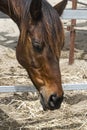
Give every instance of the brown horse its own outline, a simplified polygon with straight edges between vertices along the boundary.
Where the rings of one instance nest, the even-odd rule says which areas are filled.
[[[51,6],[47,1],[43,0],[0,0],[0,11],[1,11],[10,16],[11,19],[18,25],[20,32],[20,34],[18,44],[16,49],[16,53],[17,59],[22,66],[26,69],[34,85],[35,85],[39,92],[41,96],[41,103],[43,107],[44,111],[48,109],[52,110],[56,109],[60,107],[63,100],[63,91],[61,83],[61,77],[59,63],[60,51],[64,44],[64,32],[62,24],[59,17],[62,13],[67,3],[67,0],[62,1],[54,7]]]

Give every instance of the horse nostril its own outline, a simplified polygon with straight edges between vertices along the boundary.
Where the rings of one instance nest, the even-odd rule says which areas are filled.
[[[60,108],[61,103],[63,100],[63,96],[61,97],[59,97],[55,94],[54,94],[50,96],[48,103],[50,109],[53,110],[59,108]]]

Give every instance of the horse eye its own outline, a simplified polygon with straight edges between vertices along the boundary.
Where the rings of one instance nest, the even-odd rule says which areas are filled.
[[[43,50],[43,45],[40,43],[36,42],[32,42],[33,47],[35,51],[41,53]]]

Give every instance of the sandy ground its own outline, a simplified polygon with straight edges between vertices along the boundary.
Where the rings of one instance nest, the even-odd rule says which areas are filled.
[[[39,101],[39,97],[37,93],[11,93],[7,94],[3,93],[0,94],[0,130],[87,130],[87,91],[82,90],[84,91],[65,91],[64,100],[63,104],[59,110],[51,111],[43,111],[43,110]],[[32,84],[29,78],[28,77],[27,73],[18,63],[16,59],[15,52],[15,50],[17,43],[19,32],[17,26],[9,19],[0,19],[0,86],[3,85],[30,85]],[[62,77],[62,82],[65,83],[87,83],[87,31],[77,31],[76,35],[75,48],[75,61],[73,65],[68,65],[69,45],[69,33],[65,29],[66,43],[62,52],[60,61],[60,65]],[[82,27],[87,27],[87,22],[85,21],[78,21],[77,25]],[[63,21],[64,25],[68,24],[71,22],[69,21]],[[56,0],[50,2],[54,4],[58,1]]]

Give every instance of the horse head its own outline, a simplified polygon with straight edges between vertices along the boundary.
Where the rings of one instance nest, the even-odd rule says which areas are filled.
[[[59,108],[60,108],[61,104],[63,100],[63,91],[61,81],[61,76],[59,62],[60,53],[62,46],[63,48],[64,40],[64,32],[63,27],[61,21],[59,17],[62,13],[66,5],[67,1],[68,0],[64,0],[57,5],[53,8],[49,3],[44,0],[31,0],[31,1],[28,7],[26,7],[29,11],[26,12],[23,20],[24,20],[21,25],[21,28],[19,40],[17,48],[17,58],[19,62],[27,71],[31,79],[35,86],[38,90],[40,94],[41,103],[45,111],[47,109],[53,110]]]

